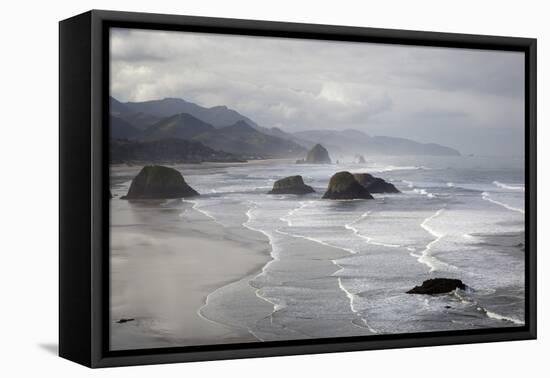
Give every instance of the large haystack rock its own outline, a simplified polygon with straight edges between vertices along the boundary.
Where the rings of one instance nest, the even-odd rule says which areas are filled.
[[[354,175],[355,179],[371,193],[400,193],[398,189],[392,184],[388,182],[381,178],[375,177],[367,173],[358,173]]]
[[[295,176],[291,176],[278,180],[274,183],[273,188],[268,194],[304,194],[311,193],[315,192],[311,186],[305,185],[302,176],[297,175]]]
[[[145,166],[133,180],[127,194],[123,199],[170,199],[175,198],[190,197],[200,195],[196,191],[187,184],[180,172],[172,168],[161,166]]]
[[[309,151],[305,160],[305,163],[322,164],[330,164],[331,160],[328,152],[322,145],[318,144],[317,144]]]
[[[324,199],[373,199],[368,190],[358,183],[352,174],[344,171],[345,172],[338,172],[331,177],[327,190],[323,196]]]

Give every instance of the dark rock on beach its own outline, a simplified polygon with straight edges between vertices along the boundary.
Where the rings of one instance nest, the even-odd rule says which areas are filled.
[[[373,199],[369,191],[358,182],[351,173],[343,171],[345,172],[338,172],[331,177],[327,190],[322,198],[327,199]]]
[[[133,180],[127,195],[122,199],[168,199],[196,196],[200,194],[197,192],[186,183],[182,175],[175,169],[163,166],[145,166]]]
[[[311,186],[305,185],[302,176],[297,175],[295,176],[291,176],[278,180],[274,183],[273,188],[268,194],[304,194],[311,193],[315,192]]]
[[[323,164],[330,164],[331,160],[328,152],[322,145],[318,144],[316,144],[308,153],[304,162],[304,163]]]
[[[358,173],[354,175],[355,179],[371,193],[400,193],[398,189],[392,184],[388,182],[381,178],[375,177],[367,173]]]
[[[133,318],[123,318],[118,320],[115,322],[121,324],[128,322],[136,320]]]
[[[466,286],[461,280],[457,279],[439,278],[425,280],[420,286],[417,286],[407,292],[407,294],[424,294],[429,295],[449,293],[458,288],[458,289],[465,290]]]

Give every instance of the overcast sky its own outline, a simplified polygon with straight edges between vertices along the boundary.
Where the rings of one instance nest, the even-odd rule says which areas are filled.
[[[524,118],[524,64],[523,53],[407,46],[190,33],[113,29],[111,33],[111,95],[121,101],[141,101],[177,97],[205,106],[226,105],[249,117],[262,126],[279,127],[287,131],[354,128],[375,135],[401,136],[424,142],[435,142],[458,148],[462,153],[522,154]]]

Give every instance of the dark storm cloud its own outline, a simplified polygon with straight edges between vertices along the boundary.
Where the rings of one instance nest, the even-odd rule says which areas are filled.
[[[334,42],[152,31],[113,29],[111,37],[112,74],[111,90],[113,96],[123,101],[138,101],[171,97],[178,97],[206,106],[226,105],[250,117],[263,126],[276,126],[287,130],[356,128],[371,133],[393,135],[410,135],[412,130],[430,125],[430,129],[438,128],[458,133],[460,128],[475,131],[482,140],[485,130],[500,128],[520,130],[523,126],[523,55],[519,53],[490,51]],[[424,141],[438,141],[439,132],[421,136]],[[463,150],[464,145],[454,145]]]

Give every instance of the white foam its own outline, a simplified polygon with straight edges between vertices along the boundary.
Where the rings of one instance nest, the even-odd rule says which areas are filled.
[[[297,238],[300,238],[318,243],[322,245],[343,250],[352,254],[356,254],[357,251],[347,248],[332,245],[321,240],[320,240],[302,235],[294,234],[286,232],[280,230],[276,230],[277,233]],[[340,277],[337,278],[339,289],[344,292],[350,303],[350,308],[353,313],[358,314],[354,304],[355,296],[344,287]],[[330,260],[338,269],[337,271],[331,274],[331,276],[337,276],[340,272],[344,270],[344,267],[338,264],[337,260]],[[378,333],[368,325],[366,319],[359,317],[361,320],[369,330],[374,333]]]
[[[489,193],[488,192],[484,192],[483,191],[482,196],[483,199],[500,206],[512,211],[518,212],[522,214],[524,214],[525,213],[523,209],[518,208],[514,207],[502,202],[495,200],[491,198]]]
[[[318,239],[306,236],[287,232],[276,229],[275,232],[292,237],[305,239],[325,246],[342,250],[347,252],[351,254],[355,254],[358,252],[354,250],[349,248],[338,246],[328,243]]]
[[[410,188],[413,188],[414,186],[413,182],[405,180],[403,180],[401,181],[405,184]]]
[[[252,219],[252,211],[256,209],[258,205],[254,203],[252,207],[248,209],[246,213],[247,219],[242,225],[244,227],[253,231],[261,233],[267,237],[271,248],[271,255],[274,260],[278,260],[278,254],[274,246],[273,236],[269,233],[261,229],[256,228],[252,226],[249,224]],[[266,264],[262,270],[263,271],[271,262],[271,261]]]
[[[203,313],[204,311],[210,303],[212,297],[216,295],[223,290],[244,280],[249,280],[250,277],[251,276],[246,276],[248,277],[241,278],[228,284],[218,288],[212,292],[207,295],[204,303],[197,311],[198,316],[212,323],[226,327],[233,328],[235,325],[228,324],[218,321],[211,319]],[[268,316],[272,316],[274,312],[279,309],[277,305],[267,299],[262,297],[258,295],[258,290],[256,290],[255,295],[259,298],[269,303],[273,304],[274,308],[273,312]],[[252,330],[249,326],[245,326],[246,330],[256,338],[260,341],[266,341]],[[249,282],[247,284],[252,287]]]
[[[424,220],[421,224],[421,227],[436,238],[426,245],[425,249],[421,251],[420,255],[411,253],[412,256],[417,257],[419,262],[426,265],[430,268],[430,273],[436,270],[438,266],[444,266],[453,269],[457,269],[457,268],[449,264],[443,262],[430,255],[430,251],[433,245],[440,241],[445,235],[437,232],[427,225],[428,223],[435,218],[442,214],[445,209],[443,208],[437,211],[432,215]]]
[[[435,194],[429,192],[425,189],[416,187],[414,183],[410,181],[404,180],[401,181],[408,186],[412,191],[414,193],[426,196],[428,198],[434,198],[436,197]]]
[[[183,200],[180,201],[193,204],[192,209],[204,215],[209,218],[210,218],[216,223],[224,227],[225,227],[225,225],[218,221],[218,219],[209,212],[201,208],[198,202],[199,201],[181,199]]]
[[[360,312],[355,308],[355,295],[351,293],[348,289],[343,286],[342,281],[340,277],[337,278],[339,288],[345,293],[350,302],[350,307],[352,311],[352,312],[356,313]]]
[[[429,198],[435,198],[435,196],[434,194],[429,192],[422,188],[413,188],[413,192],[418,193],[416,194],[424,195]]]
[[[401,166],[387,165],[389,166],[381,167],[372,167],[370,170],[373,172],[378,172],[376,173],[404,170],[429,170],[431,169],[425,166]]]
[[[367,217],[370,212],[371,211],[368,211],[363,214],[357,219],[350,223],[344,225],[344,228],[351,230],[354,234],[356,236],[362,239],[363,239],[369,244],[387,247],[392,248],[398,248],[402,246],[398,244],[396,244],[385,243],[374,241],[372,238],[362,234],[359,231],[354,225],[355,224]]]
[[[274,232],[285,235],[297,238],[301,238],[307,240],[326,246],[343,250],[352,254],[358,253],[355,250],[348,248],[336,246],[318,239],[307,236],[294,233],[286,232],[278,229]],[[290,210],[286,216],[280,218],[281,221],[286,222],[289,227],[292,227],[292,222],[290,218],[298,211],[306,207],[311,201],[307,202],[305,201],[301,201],[300,206],[294,209]]]
[[[498,181],[493,181],[493,184],[500,188],[509,190],[522,191],[524,192],[525,190],[524,185],[518,184],[508,184],[502,183]]]
[[[337,278],[339,288],[344,292],[350,303],[350,307],[352,311],[356,314],[360,315],[360,312],[356,309],[355,305],[356,295],[352,293],[344,286],[340,277]],[[361,320],[369,330],[373,333],[378,333],[377,331],[372,328],[371,328],[366,319],[361,316],[359,316]]]
[[[255,202],[249,201],[252,206],[248,209],[246,213],[247,219],[242,225],[246,228],[256,232],[260,232],[267,237],[271,248],[270,255],[272,259],[265,264],[262,268],[261,272],[257,275],[250,281],[252,281],[256,279],[260,276],[264,274],[271,264],[279,260],[279,255],[276,250],[272,235],[265,231],[254,227],[249,224],[252,219],[252,213],[258,206]],[[261,289],[257,288],[255,291],[255,295],[259,298],[272,305],[273,309],[271,315],[282,308],[281,304],[275,303],[266,297],[262,296],[260,292]],[[249,282],[249,286],[253,287]]]
[[[457,288],[453,293],[462,303],[466,304],[475,305],[478,311],[485,313],[487,317],[492,319],[511,322],[518,325],[525,325],[524,321],[510,317],[507,317],[493,312],[488,310],[475,301],[470,299],[468,299],[461,294]]]
[[[309,202],[303,201],[301,201],[299,202],[300,206],[296,208],[290,210],[285,217],[281,217],[280,220],[287,223],[288,226],[291,227],[293,226],[291,219],[290,219],[296,212],[301,210],[307,206]]]
[[[511,322],[518,325],[523,325],[525,324],[523,321],[510,317],[503,316],[493,312],[483,309],[487,316],[490,318],[498,320],[507,321]]]

